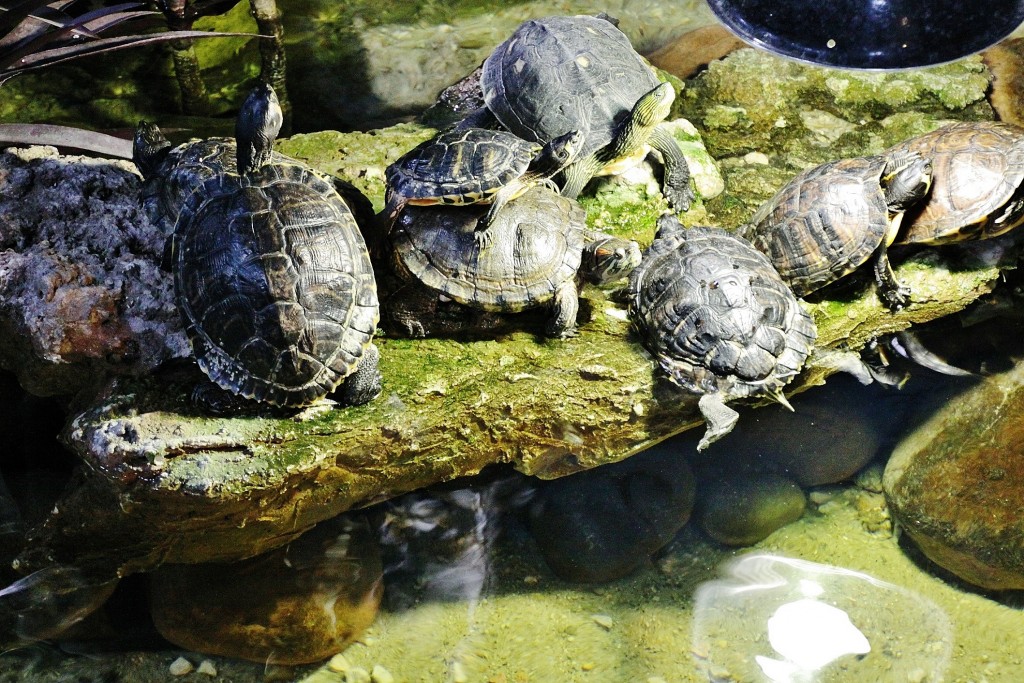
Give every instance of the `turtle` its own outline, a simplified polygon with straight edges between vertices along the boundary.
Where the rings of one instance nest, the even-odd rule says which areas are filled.
[[[939,244],[974,239],[985,239],[1001,235],[1024,222],[1024,128],[1008,123],[989,121],[951,123],[928,133],[907,140],[890,149],[889,154],[916,153],[931,160],[933,167],[933,186],[927,199],[908,211],[894,244]]]
[[[448,129],[409,151],[386,169],[387,199],[385,214],[392,220],[406,204],[419,205],[441,204],[452,205],[487,203],[491,204],[478,229],[483,232],[506,203],[537,183],[546,182],[574,159],[582,146],[584,136],[578,131],[570,131],[542,145],[528,141],[505,131],[477,128]]]
[[[576,129],[585,134],[584,150],[560,174],[563,195],[574,199],[593,176],[618,173],[642,160],[651,148],[661,153],[665,168],[662,190],[671,207],[685,212],[694,198],[687,162],[669,129],[661,125],[668,115],[676,94],[672,85],[658,80],[653,70],[633,48],[626,36],[605,16],[556,16],[526,21],[485,59],[480,81],[487,110],[469,121],[486,120],[486,111],[511,132],[530,141],[545,142]]]
[[[623,278],[640,262],[639,244],[587,229],[585,211],[575,202],[542,185],[536,185],[497,213],[489,230],[493,235],[484,245],[474,238],[476,223],[487,208],[474,205],[461,207],[411,206],[396,221],[390,234],[392,267],[402,285],[385,300],[386,317],[398,330],[415,337],[452,331],[473,331],[473,324],[449,326],[437,313],[438,301],[451,300],[468,310],[511,313],[547,306],[552,311],[544,329],[548,336],[563,338],[576,334],[579,283],[601,284]]]
[[[142,120],[138,123],[133,142],[133,161],[144,179],[140,195],[147,217],[167,235],[171,233],[182,207],[190,195],[206,181],[224,174],[237,174],[236,159],[237,154],[235,140],[231,138],[217,137],[191,141],[174,147],[156,124]]]
[[[887,249],[899,230],[904,212],[924,198],[930,188],[932,169],[930,160],[916,153],[901,152],[843,159],[820,164],[799,174],[761,206],[741,232],[757,249],[767,254],[782,277],[798,296],[804,296],[852,272],[872,257],[880,296],[889,307],[898,310],[909,303],[909,288],[898,282],[889,263]]]
[[[236,175],[225,170],[200,184],[183,203],[171,236],[170,252],[175,298],[199,367],[220,389],[260,403],[291,408],[312,404],[345,382],[338,396],[344,404],[366,403],[381,390],[376,349],[371,342],[380,315],[375,281],[367,249],[352,211],[328,180],[302,163],[271,151],[283,117],[273,87],[261,83],[250,93],[239,114],[236,126]],[[209,394],[200,397],[212,408]]]
[[[725,404],[728,400],[763,394],[792,409],[781,390],[798,372],[815,347],[816,325],[765,255],[741,237],[721,228],[702,226],[683,228],[673,215],[660,217],[656,238],[644,252],[642,262],[630,275],[628,315],[640,339],[673,384],[700,397],[698,405],[708,425],[697,447],[701,451],[732,430],[739,415]]]

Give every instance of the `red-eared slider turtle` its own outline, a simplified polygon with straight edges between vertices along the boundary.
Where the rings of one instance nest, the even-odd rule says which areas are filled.
[[[627,37],[608,19],[588,16],[557,16],[526,21],[485,60],[481,80],[486,107],[506,129],[524,138],[542,143],[574,130],[581,130],[587,140],[577,159],[562,172],[563,194],[574,199],[593,175],[615,173],[644,158],[651,147],[658,151],[664,160],[663,194],[676,210],[687,210],[693,197],[687,163],[669,130],[660,125],[668,115],[676,93],[670,84],[660,82],[649,65],[633,49]]]
[[[385,301],[386,317],[405,333],[417,336],[435,333],[437,322],[434,309],[441,296],[473,309],[505,313],[513,313],[537,307],[550,307],[552,311],[545,333],[558,338],[575,334],[578,306],[578,281],[601,283],[623,278],[640,262],[638,244],[587,230],[585,212],[575,201],[562,197],[545,186],[535,186],[497,213],[490,227],[491,236],[484,245],[474,238],[475,226],[485,207],[410,207],[401,214],[392,229],[393,267],[402,281],[410,283]]]
[[[543,145],[530,142],[508,132],[476,128],[447,130],[416,147],[386,169],[387,203],[385,215],[392,219],[406,204],[414,205],[490,203],[490,207],[479,227],[485,229],[505,204],[538,183],[546,182],[574,159],[582,146],[584,136],[578,131],[570,131]]]
[[[798,296],[804,296],[852,272],[874,255],[874,273],[882,300],[896,310],[909,302],[909,290],[896,280],[888,260],[887,248],[898,232],[904,212],[925,196],[931,181],[931,162],[913,152],[837,160],[823,164],[800,173],[755,213],[744,234],[756,248],[768,255],[782,277]]]
[[[300,162],[272,155],[271,148],[281,124],[281,110],[271,87],[260,85],[250,94],[239,115],[236,130],[238,176],[225,172],[206,181],[192,193],[183,206],[172,234],[170,251],[176,298],[199,366],[219,387],[246,398],[281,406],[301,406],[321,398],[347,378],[341,399],[347,403],[365,402],[380,391],[376,349],[371,344],[378,317],[376,286],[367,250],[351,210],[328,181]]]
[[[908,210],[895,244],[921,243],[936,244],[973,239],[984,239],[1000,235],[1024,222],[1024,129],[1008,123],[980,121],[949,124],[929,133],[908,140],[889,150],[889,154],[916,153],[931,160],[933,168],[933,185],[930,193],[924,202]]]
[[[699,405],[708,427],[697,448],[701,451],[731,430],[739,415],[724,403],[731,399],[763,394],[789,406],[780,389],[797,373],[812,350],[817,333],[813,322],[766,257],[741,238],[721,229],[702,227],[684,229],[673,216],[660,218],[657,238],[644,253],[642,264],[630,275],[630,317],[643,342],[673,383],[700,396]]]

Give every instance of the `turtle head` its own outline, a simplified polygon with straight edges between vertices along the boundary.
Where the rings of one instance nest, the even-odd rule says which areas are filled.
[[[171,148],[171,144],[160,130],[157,125],[144,121],[139,121],[133,140],[133,153],[132,158],[133,162],[142,174],[144,178],[148,179],[154,175],[161,162],[165,159]]]
[[[667,118],[675,98],[675,89],[670,83],[662,82],[642,96],[635,104],[630,117],[634,125],[646,128],[655,126]]]
[[[586,280],[593,284],[606,284],[626,277],[640,264],[642,256],[639,246],[636,242],[608,236],[601,236],[585,246],[582,257],[581,270]]]
[[[902,212],[925,197],[931,186],[933,170],[931,160],[922,156],[916,152],[902,152],[892,154],[887,160],[880,181],[889,210],[894,213]]]
[[[237,159],[239,174],[244,175],[257,171],[270,160],[274,142],[283,124],[283,113],[274,89],[269,84],[260,83],[252,90],[243,104],[236,121]]]
[[[576,130],[564,134],[553,139],[544,145],[531,164],[531,171],[542,177],[551,177],[576,160],[583,148],[585,141],[585,136],[582,131]]]

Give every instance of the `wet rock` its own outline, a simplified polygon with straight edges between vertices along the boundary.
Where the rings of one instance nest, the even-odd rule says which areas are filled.
[[[647,55],[653,65],[683,79],[689,78],[713,61],[717,60],[747,45],[722,25],[715,24],[698,28],[687,32]]]
[[[145,373],[167,360],[188,355],[188,346],[172,299],[170,278],[158,268],[165,237],[149,224],[135,199],[139,180],[130,163],[59,155],[51,148],[36,147],[0,153],[0,367],[14,371],[22,385],[37,395],[71,394],[106,373]]]
[[[1000,120],[1019,125],[1024,125],[1024,59],[1024,37],[1005,40],[982,53],[982,59],[993,75],[988,99]]]
[[[766,472],[733,474],[715,467],[698,474],[698,517],[701,527],[715,540],[726,545],[739,546],[753,545],[778,529],[799,519],[802,515],[806,505],[806,498],[801,488],[793,481],[781,475]]]
[[[652,554],[667,544],[689,519],[694,499],[694,480],[689,466],[676,449],[657,446],[625,461],[544,483],[530,509],[530,529],[549,567],[564,579],[581,582],[603,582],[626,576],[647,562]]]
[[[1013,369],[987,377],[971,389],[949,399],[946,404],[896,446],[884,472],[883,487],[892,515],[900,527],[932,561],[972,584],[992,590],[1024,589],[1024,529],[1020,501],[1024,499],[1024,466],[1019,455],[1024,421],[1024,364],[1018,363]]]
[[[151,574],[152,619],[162,635],[176,645],[198,652],[280,664],[300,664],[323,660],[341,651],[373,621],[380,601],[382,573],[380,552],[364,518],[340,519],[325,522],[292,543],[271,553],[235,564],[167,565]]]

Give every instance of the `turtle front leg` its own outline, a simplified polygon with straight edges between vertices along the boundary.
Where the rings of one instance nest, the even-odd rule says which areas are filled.
[[[551,337],[560,338],[567,338],[577,335],[576,322],[579,306],[577,284],[571,280],[563,284],[555,291],[552,303],[552,314],[546,326],[546,334]]]
[[[474,237],[479,244],[484,245],[489,242],[490,236],[487,232],[488,228],[497,218],[501,210],[511,201],[525,192],[529,186],[521,181],[514,181],[499,189],[493,196],[493,200],[486,214],[478,220]]]
[[[662,155],[664,166],[664,174],[662,186],[663,194],[671,206],[678,212],[687,211],[696,196],[690,185],[691,176],[687,161],[674,137],[665,126],[656,126],[651,133],[648,144]]]
[[[901,309],[910,303],[910,288],[898,281],[891,267],[887,253],[887,246],[883,243],[878,249],[874,262],[874,276],[879,288],[880,296],[889,308],[896,311]]]
[[[731,432],[738,420],[740,414],[727,406],[718,392],[703,394],[697,403],[706,423],[706,431],[697,446],[697,451],[703,451],[720,438]]]

